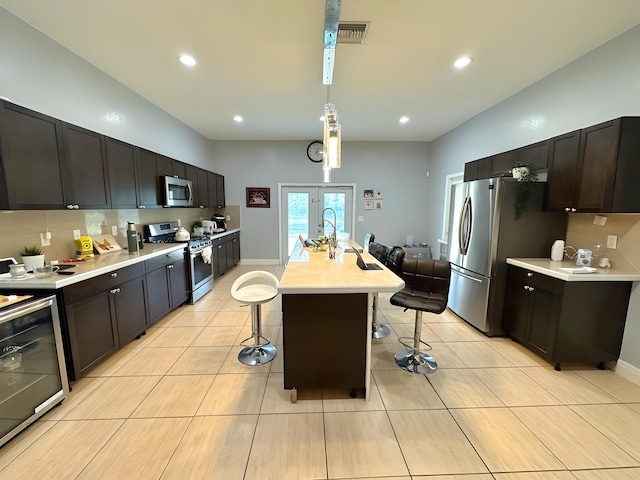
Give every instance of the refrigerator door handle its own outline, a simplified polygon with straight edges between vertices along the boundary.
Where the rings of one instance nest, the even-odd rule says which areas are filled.
[[[471,197],[466,197],[463,204],[459,227],[459,236],[458,234],[460,253],[466,255],[468,252],[471,228],[472,216],[471,201]]]
[[[482,280],[475,278],[460,272],[461,271],[455,270],[453,270],[456,274],[467,279],[480,283],[482,283]]]

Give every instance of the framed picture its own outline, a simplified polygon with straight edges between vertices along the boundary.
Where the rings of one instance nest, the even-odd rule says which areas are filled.
[[[246,187],[246,207],[265,208],[270,208],[270,188],[256,187]]]

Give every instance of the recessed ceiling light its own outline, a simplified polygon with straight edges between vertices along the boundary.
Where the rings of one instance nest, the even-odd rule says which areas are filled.
[[[187,66],[192,66],[196,65],[196,62],[194,58],[188,55],[180,55],[178,58],[181,63]]]
[[[399,120],[400,123],[403,124],[408,122],[409,120],[410,119],[406,116],[402,116]]]
[[[241,116],[237,115],[233,117],[233,119],[234,121],[239,123],[243,121],[243,118]]]
[[[463,68],[467,66],[471,63],[473,59],[470,57],[461,57],[454,62],[454,67],[459,68]]]

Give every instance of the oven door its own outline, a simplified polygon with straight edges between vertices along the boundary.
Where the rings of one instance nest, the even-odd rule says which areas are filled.
[[[191,303],[195,303],[199,299],[205,294],[213,288],[213,262],[207,263],[202,255],[202,250],[190,252],[191,264]]]

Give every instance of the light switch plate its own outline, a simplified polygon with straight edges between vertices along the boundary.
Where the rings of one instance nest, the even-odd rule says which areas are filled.
[[[114,236],[114,237],[118,235],[118,227],[116,226],[112,226],[111,228],[112,236]]]
[[[74,240],[78,240],[81,236],[80,230],[73,230],[73,238]]]
[[[40,233],[41,242],[41,246],[50,246],[51,243],[50,238],[47,238],[46,233]]]
[[[617,235],[608,235],[607,240],[607,248],[614,249],[618,248],[617,247]]]

